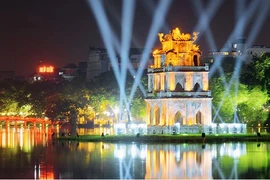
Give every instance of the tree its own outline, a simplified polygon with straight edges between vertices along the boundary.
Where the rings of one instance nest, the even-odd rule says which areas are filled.
[[[64,119],[66,118],[62,116],[64,115],[65,117],[65,114],[64,114],[61,106],[62,102],[61,101],[63,100],[60,94],[56,93],[51,95],[47,97],[46,98],[46,104],[45,115],[50,119],[53,121],[58,121],[62,119],[63,117]]]
[[[146,114],[146,104],[144,98],[145,98],[143,94],[139,88],[137,87],[134,97],[132,101],[132,105],[131,110],[132,116],[136,119],[143,120]],[[147,89],[147,84],[148,80],[146,75],[144,75],[143,77],[142,75],[141,82],[142,84],[144,89]]]
[[[106,111],[110,110],[113,111],[113,109],[117,106],[119,106],[120,100],[120,89],[115,76],[113,72],[105,72],[107,73],[103,73],[92,82],[92,87],[90,91],[92,92],[90,98],[91,105],[95,110],[97,114],[99,114],[106,110]],[[129,112],[126,113],[131,113],[133,119],[142,119],[145,115],[145,107],[144,96],[140,89],[137,87],[134,97],[127,107],[125,103],[123,103],[122,109],[126,108]],[[127,99],[129,99],[129,96],[135,79],[134,78],[130,73],[127,73],[124,86],[125,94],[127,95]],[[143,76],[143,78],[141,79],[144,89],[147,87],[147,76]]]
[[[265,122],[267,125],[270,121],[270,94],[270,75],[269,77],[270,71],[270,53],[265,53],[260,56],[253,56],[252,61],[248,64],[245,65],[241,72],[241,79],[240,77],[241,82],[248,85],[249,89],[252,89],[258,87],[267,92],[268,96],[268,101],[264,106],[264,110],[268,112],[268,118],[266,122]]]
[[[0,104],[1,112],[9,115],[18,116],[26,116],[30,114],[32,114],[32,106],[33,105],[29,104],[28,97],[29,99],[29,94],[26,89],[26,84],[23,82],[9,81],[5,81],[0,83]]]
[[[241,82],[248,85],[251,88],[255,88],[253,87],[259,86],[263,89],[267,91],[270,96],[270,75],[269,77],[270,71],[270,53],[266,53],[259,56],[253,56],[252,62],[248,64],[246,64],[242,70],[241,77]]]
[[[251,124],[260,121],[265,121],[267,118],[267,111],[264,109],[268,99],[267,92],[262,90],[258,88],[249,89],[247,85],[242,84],[237,81],[233,81],[230,88],[225,86],[223,82],[224,80],[222,76],[218,78],[214,78],[210,80],[210,85],[212,92],[213,102],[212,100],[213,105],[218,112],[213,111],[213,117],[214,119],[218,117],[217,114],[220,116],[223,122],[231,123],[234,122],[235,118],[240,120],[240,122],[247,123]],[[225,78],[227,81],[231,79],[231,75],[227,74]],[[236,93],[235,89],[239,89]]]
[[[26,90],[29,95],[28,100],[29,104],[31,104],[33,113],[35,114],[35,117],[43,117],[45,116],[46,102],[46,97],[47,97],[57,92],[55,88],[56,84],[48,81],[41,82],[37,81],[38,82],[31,83],[27,85]]]

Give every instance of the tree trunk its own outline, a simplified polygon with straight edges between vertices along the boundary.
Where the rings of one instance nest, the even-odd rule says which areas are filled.
[[[71,126],[71,136],[77,136],[77,115],[75,114],[71,114],[70,124]]]

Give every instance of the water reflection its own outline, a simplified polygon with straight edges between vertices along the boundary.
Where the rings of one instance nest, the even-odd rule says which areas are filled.
[[[42,174],[41,171],[43,168],[44,163],[38,160],[43,158],[50,139],[51,129],[47,127],[24,128],[22,127],[11,127],[8,126],[4,127],[0,127],[0,162],[1,160],[0,169],[0,178],[27,178],[31,179],[36,178],[41,178],[44,176],[53,178],[53,171],[51,171],[51,175],[46,173]],[[46,164],[46,168],[48,167]]]
[[[87,174],[87,171],[83,177],[92,178],[109,178],[132,179],[136,178],[145,179],[159,179],[163,178],[170,179],[188,179],[192,178],[201,179],[211,179],[222,178],[226,179],[235,178],[270,178],[268,165],[270,161],[268,150],[270,146],[269,143],[261,143],[259,147],[257,143],[238,143],[210,144],[203,145],[195,144],[124,144],[92,143],[81,143],[77,146],[77,150],[83,152],[88,152],[87,156],[82,154],[90,161],[85,162],[91,171],[93,163],[97,167],[94,172]],[[257,173],[249,175],[250,170]],[[73,178],[73,176],[68,178]]]
[[[146,168],[147,166],[145,178],[165,178],[174,179],[179,178],[183,179],[188,178],[200,178],[207,179],[212,178],[212,174],[211,167],[212,163],[211,158],[211,151],[208,145],[205,150],[202,151],[201,147],[197,145],[187,144],[180,145],[154,145],[149,147],[147,153]]]
[[[270,168],[269,164],[270,160],[270,144],[260,142],[238,143],[208,144],[147,144],[125,143],[83,143],[52,140],[48,134],[52,131],[49,129],[11,129],[0,129],[0,178],[18,178],[41,179],[76,178],[128,179],[159,179],[163,178],[168,179],[216,179],[220,178],[225,179],[242,178],[270,178]]]
[[[14,128],[9,127],[5,127],[5,128],[0,127],[0,147],[5,148],[15,148],[19,147],[25,151],[30,152],[32,148],[36,145],[40,145],[41,144],[44,146],[48,139],[49,134],[51,134],[51,129],[47,127],[45,128],[39,127],[41,128],[18,128],[12,127]]]

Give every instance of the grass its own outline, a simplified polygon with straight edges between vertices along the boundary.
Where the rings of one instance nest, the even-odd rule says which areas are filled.
[[[229,142],[233,142],[256,141],[266,141],[270,142],[270,134],[261,134],[261,136],[257,136],[257,134],[229,134],[207,135],[204,139],[201,134],[180,134],[176,135],[164,134],[156,134],[154,135],[141,135],[137,137],[136,135],[107,135],[103,136],[95,135],[82,135],[78,137],[76,136],[69,136],[61,137],[57,138],[60,140],[64,140],[84,142],[126,142],[153,143],[205,143],[212,143]]]

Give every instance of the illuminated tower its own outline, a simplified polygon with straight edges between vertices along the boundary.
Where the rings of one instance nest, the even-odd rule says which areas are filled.
[[[208,83],[208,72],[209,68],[208,64],[200,67],[200,58],[201,52],[198,46],[193,43],[197,38],[198,33],[194,32],[193,35],[181,33],[179,29],[177,28],[168,34],[159,33],[159,38],[162,45],[162,49],[153,51],[154,60],[154,64],[148,68],[148,92],[146,100],[146,121],[150,130],[154,133],[168,133],[172,131],[179,131],[180,127],[188,127],[209,125],[212,121],[211,106],[212,98]]]

